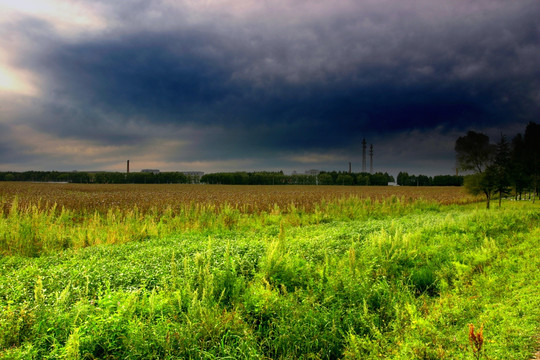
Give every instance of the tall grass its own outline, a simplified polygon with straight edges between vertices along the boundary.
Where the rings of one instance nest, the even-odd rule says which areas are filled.
[[[381,200],[361,199],[353,196],[316,204],[311,212],[290,203],[284,210],[275,204],[270,212],[249,213],[243,208],[226,203],[220,205],[191,203],[178,205],[174,210],[169,206],[163,209],[155,208],[142,212],[135,206],[130,209],[111,208],[105,213],[98,211],[74,211],[55,205],[44,205],[39,202],[21,207],[16,196],[9,205],[4,202],[0,204],[0,253],[4,255],[20,255],[34,257],[43,254],[49,254],[68,249],[78,249],[99,244],[120,244],[132,241],[145,241],[152,237],[159,237],[177,233],[224,230],[257,229],[282,222],[291,226],[298,226],[343,220],[377,218],[400,215],[413,210],[436,209],[438,204],[421,200],[409,200],[393,196]]]

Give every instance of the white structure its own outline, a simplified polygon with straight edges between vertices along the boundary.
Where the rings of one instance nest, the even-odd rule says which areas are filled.
[[[320,174],[320,171],[315,169],[305,170],[305,175],[309,175],[316,176]]]

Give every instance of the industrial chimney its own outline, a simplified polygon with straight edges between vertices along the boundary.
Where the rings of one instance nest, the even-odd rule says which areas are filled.
[[[349,174],[351,174],[352,170],[352,166],[350,161],[349,163]]]
[[[127,174],[129,174],[130,170],[130,160],[127,160]]]

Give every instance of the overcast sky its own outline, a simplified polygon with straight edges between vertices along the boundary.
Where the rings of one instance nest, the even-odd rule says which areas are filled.
[[[528,121],[540,122],[540,0],[288,0],[154,0],[138,1],[82,0],[0,0],[0,170],[101,170],[124,171],[126,159],[131,159],[131,169],[157,168],[163,171],[201,170],[206,172],[246,170],[347,170],[350,161],[354,171],[361,171],[363,138],[374,147],[374,170],[396,174],[400,171],[432,175],[455,173],[454,141],[469,130],[486,132],[495,142],[501,133],[511,136],[523,131]]]

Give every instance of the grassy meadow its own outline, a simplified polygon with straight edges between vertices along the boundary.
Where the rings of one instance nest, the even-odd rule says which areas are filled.
[[[5,359],[499,359],[530,359],[537,348],[540,331],[540,205],[529,202],[503,201],[503,207],[487,210],[459,188],[250,186],[140,185],[89,185],[0,183],[0,358]]]

